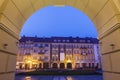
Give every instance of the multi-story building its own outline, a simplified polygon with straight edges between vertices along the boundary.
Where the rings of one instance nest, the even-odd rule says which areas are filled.
[[[45,68],[64,69],[70,69],[87,68],[101,68],[100,61],[99,43],[98,39],[94,38],[83,38],[75,37],[77,38],[69,37],[54,37],[48,38],[42,37],[44,38],[32,37],[27,37],[23,36],[19,41],[19,51],[17,59],[17,62],[18,68],[22,69],[23,68],[27,69],[36,68],[41,68],[41,69]]]

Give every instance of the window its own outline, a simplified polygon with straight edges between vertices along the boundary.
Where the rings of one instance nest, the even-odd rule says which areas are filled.
[[[56,50],[55,53],[58,53],[58,50]]]
[[[64,42],[65,42],[65,40],[61,41]]]
[[[46,51],[42,50],[40,51],[43,53]]]
[[[88,40],[88,43],[90,43],[90,40]]]
[[[77,45],[74,45],[74,48],[77,48]]]
[[[79,53],[79,50],[77,50],[77,53]]]
[[[54,42],[57,42],[57,40],[54,40]]]
[[[77,56],[77,60],[79,60],[79,56]]]
[[[72,53],[71,49],[69,52],[70,53]]]
[[[58,40],[58,42],[61,42],[61,40]]]
[[[92,53],[93,53],[92,49],[91,52]]]
[[[58,55],[52,55],[52,59],[53,61],[57,61],[58,59]]]
[[[45,56],[44,59],[47,60],[48,60],[48,56]]]
[[[39,44],[40,47],[45,47],[45,44]]]
[[[77,42],[77,40],[74,40],[74,42]]]
[[[72,45],[66,45],[66,48],[72,48]]]
[[[37,51],[37,49],[34,49],[35,54]]]
[[[82,40],[79,41],[82,42]]]
[[[74,50],[74,53],[77,53],[77,50]]]
[[[58,45],[52,45],[53,48],[58,48]]]
[[[93,48],[92,44],[90,47]]]
[[[38,44],[34,44],[35,47],[38,47]]]
[[[26,52],[26,54],[30,54],[30,50],[27,49]]]
[[[82,42],[85,42],[85,40],[82,40]]]
[[[48,47],[48,44],[45,44],[45,47]]]
[[[69,42],[69,40],[66,41]]]
[[[46,54],[48,51],[49,50],[45,50]]]
[[[64,45],[60,45],[60,48],[64,48]]]

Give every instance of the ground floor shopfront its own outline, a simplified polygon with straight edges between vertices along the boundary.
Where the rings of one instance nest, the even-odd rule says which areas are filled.
[[[16,67],[16,69],[100,69],[100,67],[98,63],[69,63],[71,62],[67,63],[52,63],[48,62],[40,63],[26,63],[20,62],[22,63],[18,63]]]

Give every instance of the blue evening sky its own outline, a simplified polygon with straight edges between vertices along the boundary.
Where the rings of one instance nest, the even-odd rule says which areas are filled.
[[[83,37],[95,37],[96,39],[97,35],[98,35],[95,27],[91,20],[90,21],[89,17],[84,14],[84,13],[77,9],[70,6],[60,7],[51,6],[47,6],[47,7],[41,9],[36,12],[28,18],[28,19],[23,26],[22,31],[21,29],[21,34],[19,35],[24,36],[22,35],[29,36],[33,36],[37,35],[39,37],[47,37],[56,36],[67,37],[71,36],[76,37],[76,36]]]

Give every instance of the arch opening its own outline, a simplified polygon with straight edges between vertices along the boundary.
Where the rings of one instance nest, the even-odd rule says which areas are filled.
[[[57,63],[53,63],[52,66],[53,69],[58,69],[58,64]]]
[[[60,63],[60,69],[65,69],[65,64],[64,63]]]
[[[65,2],[58,2],[58,4],[68,4],[82,10],[84,12],[88,15],[97,27],[97,29],[99,33],[99,37],[101,42],[105,44],[102,44],[102,48],[101,53],[102,51],[103,64],[104,70],[105,80],[109,80],[108,74],[109,75],[113,75],[111,79],[119,79],[119,77],[114,77],[119,74],[113,72],[119,72],[119,64],[117,64],[115,60],[118,59],[119,61],[119,56],[115,56],[120,52],[113,52],[116,51],[118,48],[119,50],[119,36],[115,36],[119,34],[119,27],[116,26],[119,26],[119,15],[115,15],[118,14],[119,14],[119,4],[118,6],[119,1],[108,0],[100,1],[94,1],[94,2],[89,0],[85,1],[81,1],[75,0],[73,2],[69,1]],[[27,5],[28,1],[23,2],[26,4],[22,7],[18,5],[22,5],[22,1],[18,2],[15,0],[9,0],[11,1],[6,0],[2,0],[0,6],[1,12],[4,14],[0,14],[0,26],[2,26],[2,28],[0,33],[4,33],[4,38],[2,35],[0,38],[1,39],[5,39],[6,41],[5,43],[3,40],[1,40],[1,45],[2,43],[4,44],[6,43],[10,45],[11,44],[16,44],[12,46],[14,48],[7,46],[7,50],[4,50],[2,46],[0,46],[1,51],[0,49],[1,54],[0,54],[3,58],[0,57],[2,60],[6,61],[5,64],[7,64],[9,68],[6,69],[5,65],[1,65],[3,66],[1,67],[2,71],[0,71],[5,73],[5,75],[8,75],[8,73],[6,72],[13,71],[9,74],[13,75],[14,69],[12,68],[15,66],[9,67],[12,66],[8,64],[14,64],[15,56],[14,56],[17,51],[16,43],[15,43],[18,39],[21,26],[31,13],[35,12],[34,11],[33,9],[37,10],[38,8],[51,4],[51,2],[50,1],[46,2],[46,0],[44,4],[43,5],[40,1],[41,6],[34,7],[38,3],[33,1],[31,2],[34,3],[33,8],[29,8],[29,9],[27,7],[29,6],[30,7],[32,5]],[[113,45],[118,46],[114,48],[116,49],[111,49],[110,44],[115,44]],[[94,5],[98,4],[99,2],[98,8],[92,7],[92,5]],[[2,80],[6,79],[0,76]],[[13,15],[15,11],[17,15]],[[14,77],[10,78],[8,78],[12,80],[13,78]],[[57,4],[57,2],[56,2],[53,4]],[[108,65],[104,63],[108,63],[109,67]],[[82,7],[82,3],[84,4]],[[17,8],[15,7],[13,6],[17,6]],[[114,54],[112,53],[116,53],[116,55]],[[116,4],[112,3],[115,2]],[[10,51],[10,54],[6,54],[9,53]],[[109,56],[112,55],[111,57]],[[11,60],[14,59],[13,61]],[[86,7],[85,5],[86,3]],[[109,16],[108,14],[109,12]],[[21,16],[22,14],[22,18]],[[6,40],[10,40],[8,41]],[[12,52],[12,56],[11,54]],[[10,14],[7,14],[8,13]],[[16,29],[17,28],[19,29]],[[114,28],[116,29],[113,29]],[[9,32],[6,32],[7,31]],[[14,32],[11,32],[12,31]],[[114,39],[116,40],[113,40]],[[113,66],[110,66],[111,65]]]

